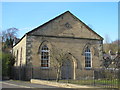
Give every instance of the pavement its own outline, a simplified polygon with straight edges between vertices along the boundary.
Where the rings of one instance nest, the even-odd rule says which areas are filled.
[[[40,84],[53,86],[61,88],[99,88],[97,87],[92,86],[80,85],[67,83],[62,83],[50,81],[41,80],[37,79],[31,79],[31,81],[29,82],[33,83]]]
[[[25,81],[18,81],[10,80],[6,80],[8,81],[4,81],[0,82],[2,84],[2,88],[58,88],[56,87],[47,85],[35,84]]]

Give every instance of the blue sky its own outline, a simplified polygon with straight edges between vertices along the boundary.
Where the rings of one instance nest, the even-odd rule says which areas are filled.
[[[48,21],[68,10],[76,16],[85,23],[90,26],[93,30],[99,34],[104,38],[107,36],[113,41],[117,39],[118,37],[118,3],[116,2],[74,2],[76,3],[70,2],[49,2],[3,2],[2,5],[2,29],[4,30],[9,28],[14,27],[19,29],[18,37],[21,37],[27,32],[38,26],[39,26]]]

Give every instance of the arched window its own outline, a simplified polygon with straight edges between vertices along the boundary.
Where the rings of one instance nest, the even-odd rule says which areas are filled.
[[[89,48],[90,47],[86,47],[85,52],[85,68],[91,68],[92,67],[91,62],[91,52]]]
[[[21,48],[20,59],[20,66],[22,66],[22,52],[23,54],[22,50],[22,46]]]
[[[46,67],[44,68],[49,67],[49,50],[47,46],[45,45],[44,45],[41,50],[41,67]]]
[[[18,57],[19,53],[17,49],[16,61],[16,66],[18,66]]]

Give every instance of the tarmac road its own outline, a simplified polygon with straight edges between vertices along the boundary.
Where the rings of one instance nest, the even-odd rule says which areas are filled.
[[[2,90],[27,90],[25,89],[32,90],[114,90],[112,89],[102,89],[90,88],[92,89],[86,88],[78,88],[80,89],[74,88],[61,88],[53,86],[45,85],[31,83],[27,81],[20,81],[16,80],[18,81],[12,80],[8,80],[4,81],[0,81],[0,86],[2,86]]]

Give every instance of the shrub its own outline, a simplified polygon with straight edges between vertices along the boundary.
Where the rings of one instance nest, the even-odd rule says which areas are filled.
[[[2,77],[6,77],[6,76],[10,77],[11,75],[11,69],[14,64],[15,60],[15,58],[11,55],[13,54],[8,53],[0,52],[0,59],[2,63]]]

